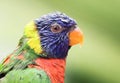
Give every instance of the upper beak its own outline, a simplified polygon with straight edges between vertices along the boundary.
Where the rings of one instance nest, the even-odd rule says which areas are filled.
[[[77,45],[75,44],[80,44],[82,47],[83,41],[83,34],[78,27],[76,28],[72,31],[70,32],[69,37],[70,42],[69,43],[70,46]]]

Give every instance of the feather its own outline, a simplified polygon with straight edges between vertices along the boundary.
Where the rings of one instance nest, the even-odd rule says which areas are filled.
[[[16,49],[0,63],[0,83],[64,83],[65,70],[66,60],[67,55],[69,50],[71,46],[69,44],[70,42],[68,34],[71,32],[71,28],[75,26],[76,24],[76,22],[71,18],[64,14],[59,12],[54,12],[56,13],[51,13],[43,16],[36,20],[32,21],[25,26],[24,34],[23,35],[19,41],[19,43]],[[56,31],[59,30],[61,31]],[[55,31],[57,32],[52,32]]]

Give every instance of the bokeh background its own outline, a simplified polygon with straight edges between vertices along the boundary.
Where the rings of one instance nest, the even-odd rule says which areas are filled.
[[[65,13],[73,18],[77,21],[79,26],[84,33],[85,38],[84,40],[84,44],[81,49],[79,45],[74,46],[70,51],[67,60],[66,74],[65,83],[120,83],[120,0],[0,0],[0,60],[8,54],[12,52],[15,48],[17,45],[19,39],[22,35],[24,27],[28,22],[34,19],[39,17],[44,14],[55,11],[60,11]]]

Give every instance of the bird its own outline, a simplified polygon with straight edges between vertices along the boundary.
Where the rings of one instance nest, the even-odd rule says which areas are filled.
[[[73,46],[77,44],[78,44],[82,45],[84,37],[82,32],[78,26],[76,20],[75,20],[64,13],[60,12],[56,11],[58,12],[52,12],[44,15],[36,19],[31,21],[24,27],[24,31],[22,37],[21,37],[17,46],[15,50],[4,59],[1,61],[0,66],[0,83],[64,83],[65,76],[66,62],[66,61],[68,54],[69,49]]]

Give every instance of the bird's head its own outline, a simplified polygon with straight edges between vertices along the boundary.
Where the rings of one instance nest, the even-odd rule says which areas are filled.
[[[27,44],[28,44],[29,47],[35,51],[35,53],[40,54],[41,56],[42,52],[47,58],[65,58],[67,55],[68,51],[70,48],[72,46],[76,44],[82,44],[83,42],[83,35],[82,33],[77,26],[77,25],[76,21],[64,14],[59,12],[53,12],[55,13],[51,13],[43,16],[29,23],[25,28],[24,35],[28,40]]]

